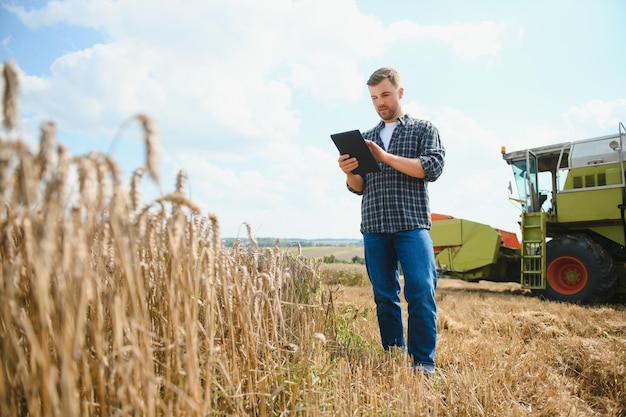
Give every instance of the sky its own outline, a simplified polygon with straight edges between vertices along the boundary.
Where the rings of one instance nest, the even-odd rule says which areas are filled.
[[[360,239],[360,198],[347,190],[330,134],[355,129],[365,131],[379,122],[365,82],[378,67],[390,66],[399,70],[405,91],[402,104],[406,114],[433,122],[446,149],[446,165],[440,178],[429,185],[431,211],[483,223],[519,234],[520,206],[509,198],[508,186],[513,173],[501,156],[501,145],[509,151],[617,133],[619,122],[626,123],[626,3],[622,0],[435,1],[373,0],[56,0],[0,0],[0,63],[12,60],[18,67],[21,97],[19,134],[35,151],[42,123],[54,120],[58,138],[75,157],[94,151],[111,153],[129,181],[134,170],[146,164],[146,151],[141,128],[132,118],[139,113],[150,116],[160,136],[160,182],[145,176],[141,183],[144,205],[175,189],[176,175],[184,169],[188,176],[186,195],[200,207],[203,215],[216,214],[222,237],[246,237],[245,222],[257,237]]]

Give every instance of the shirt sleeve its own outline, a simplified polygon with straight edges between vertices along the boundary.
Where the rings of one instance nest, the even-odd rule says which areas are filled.
[[[429,123],[423,138],[424,142],[423,152],[420,154],[419,158],[423,167],[425,175],[424,180],[431,182],[436,181],[442,173],[445,162],[445,149],[440,139],[438,129],[433,125]]]

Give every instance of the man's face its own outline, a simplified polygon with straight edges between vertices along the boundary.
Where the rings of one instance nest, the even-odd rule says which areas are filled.
[[[375,109],[383,121],[388,122],[394,122],[402,113],[400,101],[403,95],[403,87],[397,88],[387,79],[385,79],[378,84],[373,86],[369,86],[370,95]]]

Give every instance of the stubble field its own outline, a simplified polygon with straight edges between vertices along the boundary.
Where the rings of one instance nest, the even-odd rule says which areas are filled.
[[[467,416],[626,416],[626,312],[622,305],[582,306],[543,301],[521,290],[517,284],[473,283],[440,278],[437,291],[439,335],[437,357],[438,371],[432,382],[438,398],[436,415]],[[353,331],[375,345],[379,340],[370,286],[337,288],[337,314],[349,317]],[[389,392],[401,396],[410,390],[406,381],[396,386],[388,386]],[[383,386],[389,375],[383,372],[370,376]]]

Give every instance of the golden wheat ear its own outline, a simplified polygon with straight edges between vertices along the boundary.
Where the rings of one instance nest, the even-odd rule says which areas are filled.
[[[45,178],[45,177],[52,168],[54,164],[56,137],[56,126],[54,122],[49,121],[42,125],[41,130],[39,152],[37,155],[36,159],[39,166],[39,179],[41,180]]]
[[[145,167],[138,167],[133,173],[130,185],[130,193],[131,207],[135,212],[139,207],[141,198],[140,185],[140,181],[146,169]]]
[[[184,189],[188,179],[187,174],[187,172],[183,169],[181,169],[178,174],[176,180],[176,193],[184,194]]]
[[[251,226],[248,222],[244,222],[244,224],[246,228],[249,240],[254,246],[254,247],[258,248],[258,244],[256,240],[253,235]]]
[[[214,248],[219,248],[221,244],[221,238],[219,221],[218,220],[217,215],[211,213],[210,212],[209,217],[211,223],[211,227],[213,235],[213,244]]]
[[[10,60],[5,62],[2,73],[5,85],[3,95],[3,124],[6,130],[9,131],[17,127],[18,123],[18,103],[19,87],[17,73],[17,66]]]
[[[159,184],[160,173],[159,168],[159,157],[160,151],[158,137],[153,121],[146,115],[142,114],[139,114],[134,117],[141,122],[143,128],[146,147],[146,164],[149,176]]]

